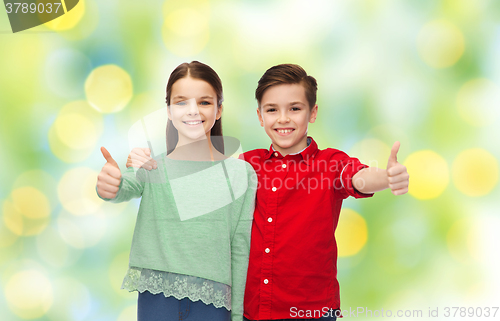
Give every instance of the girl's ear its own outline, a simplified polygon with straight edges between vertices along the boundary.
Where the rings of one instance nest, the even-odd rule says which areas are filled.
[[[172,120],[170,109],[169,105],[168,107],[167,105],[167,113],[168,119]]]
[[[216,120],[219,120],[220,119],[223,107],[222,103],[221,105],[219,105],[216,115]]]

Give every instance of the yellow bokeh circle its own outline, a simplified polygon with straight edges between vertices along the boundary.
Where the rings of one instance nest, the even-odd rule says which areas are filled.
[[[52,284],[46,276],[37,270],[26,270],[14,274],[7,282],[5,289],[5,296],[10,309],[16,315],[23,319],[34,319],[39,318],[45,315],[51,306],[53,301],[53,293]]]
[[[476,148],[463,151],[455,159],[452,166],[452,175],[453,181],[458,190],[459,190],[466,195],[475,197],[485,195],[491,192],[498,182],[499,169],[497,159],[490,153],[483,149]]]
[[[114,113],[122,110],[129,102],[133,95],[133,89],[131,77],[127,72],[118,66],[114,65],[104,65],[93,70],[86,80],[85,85],[85,91],[88,103],[101,113]]]
[[[136,321],[137,319],[137,305],[132,305],[122,310],[122,311],[116,320],[117,321]]]
[[[365,139],[355,144],[349,152],[349,155],[352,155],[357,158],[363,163],[371,167],[376,167],[385,169],[387,167],[387,163],[390,153],[392,145],[390,146],[378,139],[371,138],[369,139]]]
[[[338,256],[341,257],[351,256],[356,254],[363,248],[367,241],[368,237],[368,231],[365,219],[359,214],[353,210],[344,208],[341,212],[338,225],[335,233],[338,249]]]
[[[465,42],[462,32],[453,24],[444,20],[437,20],[428,23],[422,28],[417,38],[417,43],[418,51],[422,59],[430,66],[436,68],[445,68],[454,65],[460,58],[462,56],[465,49]]]
[[[98,172],[86,167],[81,167],[72,169],[66,172],[61,179],[58,186],[58,194],[61,204],[66,210],[75,215],[85,215],[93,213],[101,206],[102,202],[97,195],[95,188],[96,186]]]
[[[44,25],[53,30],[58,31],[68,30],[74,28],[82,19],[85,13],[85,0],[80,0],[76,6],[61,16],[44,24]],[[63,10],[62,5],[58,10]]]
[[[93,108],[85,101],[74,101],[63,106],[58,114],[56,119],[50,129],[48,135],[49,145],[54,155],[63,161],[70,163],[80,162],[88,158],[93,151],[97,142],[103,131],[103,115]]]
[[[44,230],[50,219],[51,208],[50,203],[44,193],[34,187],[24,186],[13,190],[10,197],[4,201],[2,206],[4,225],[16,235],[22,235],[26,236],[38,234]]]
[[[418,199],[432,199],[441,195],[448,185],[449,181],[449,170],[448,165],[445,159],[435,152],[430,150],[424,150],[411,153],[404,162],[404,163],[410,176],[409,193],[411,195]]]
[[[500,113],[499,107],[500,105],[500,86],[490,80],[481,78],[469,81],[462,86],[457,95],[457,106],[460,116],[469,123],[476,126],[483,126],[492,124],[498,117]]]
[[[174,10],[167,15],[162,30],[163,39],[167,49],[178,56],[192,56],[201,52],[205,47],[209,40],[209,14],[205,11],[197,10],[187,7]]]
[[[477,263],[478,261],[475,254],[476,251],[480,251],[480,246],[481,232],[478,227],[479,227],[476,221],[470,218],[463,218],[456,221],[450,228],[446,236],[447,244],[450,255],[457,261],[463,264],[468,264]]]

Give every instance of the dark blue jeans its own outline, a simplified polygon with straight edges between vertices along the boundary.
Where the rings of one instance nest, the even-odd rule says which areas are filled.
[[[231,321],[231,312],[224,307],[216,308],[213,304],[207,305],[200,300],[193,302],[187,298],[179,300],[174,297],[166,297],[161,293],[154,295],[147,291],[138,294],[137,321],[178,321],[182,320],[193,321]]]

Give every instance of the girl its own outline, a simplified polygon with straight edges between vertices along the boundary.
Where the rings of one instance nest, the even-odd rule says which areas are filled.
[[[213,68],[196,61],[179,65],[170,76],[166,89],[167,115],[167,152],[154,157],[155,168],[151,170],[129,168],[122,173],[113,159],[104,147],[100,148],[107,161],[98,177],[96,190],[102,200],[118,203],[142,196],[131,248],[129,268],[122,285],[123,290],[138,291],[138,321],[178,320],[243,320],[243,299],[248,263],[251,229],[257,181],[255,170],[245,161],[225,156],[221,124],[222,100],[222,83]]]

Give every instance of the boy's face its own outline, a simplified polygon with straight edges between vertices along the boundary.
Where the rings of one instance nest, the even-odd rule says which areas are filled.
[[[312,123],[316,120],[318,106],[316,105],[310,110],[305,93],[305,88],[300,84],[283,84],[270,87],[265,91],[262,97],[260,108],[257,108],[259,119],[267,134],[271,138],[274,148],[284,155],[297,152],[301,150],[307,146],[307,135],[308,123]]]

